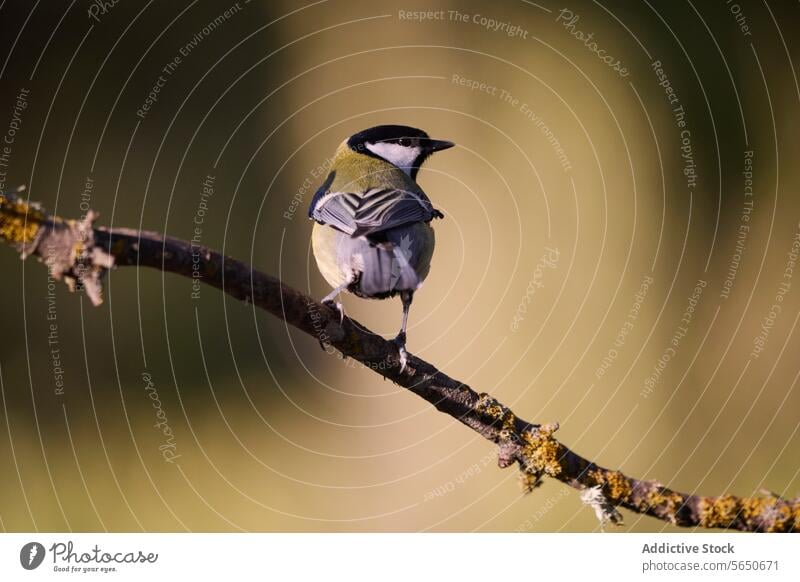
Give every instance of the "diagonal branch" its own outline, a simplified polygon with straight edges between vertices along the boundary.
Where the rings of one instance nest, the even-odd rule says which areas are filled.
[[[639,480],[600,466],[574,452],[552,437],[558,426],[527,423],[488,394],[479,393],[416,356],[409,356],[407,367],[401,372],[395,346],[349,318],[341,322],[337,312],[266,274],[253,270],[249,265],[188,242],[152,232],[94,227],[95,214],[90,212],[82,222],[49,216],[41,207],[12,193],[0,194],[0,239],[19,247],[24,258],[33,254],[46,264],[55,278],[63,278],[71,288],[82,287],[95,305],[101,302],[100,278],[109,267],[145,266],[191,278],[199,272],[203,283],[219,289],[241,301],[250,302],[319,340],[327,350],[333,348],[412,392],[497,445],[500,468],[517,463],[521,471],[523,486],[530,492],[547,475],[581,491],[584,502],[594,507],[600,521],[622,522],[617,506],[682,526],[780,532],[800,531],[800,499],[788,500],[769,493],[755,497],[720,496],[710,497],[676,492],[655,481]]]

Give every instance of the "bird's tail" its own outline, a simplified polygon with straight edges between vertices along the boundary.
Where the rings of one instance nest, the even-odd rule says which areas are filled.
[[[368,251],[363,253],[364,265],[359,286],[362,293],[367,296],[378,296],[389,295],[406,290],[416,290],[420,283],[419,277],[411,264],[413,249],[413,244],[409,236],[405,236],[397,241],[391,241],[370,247]]]

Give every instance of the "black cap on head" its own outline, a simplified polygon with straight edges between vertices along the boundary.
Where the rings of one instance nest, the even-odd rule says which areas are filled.
[[[407,171],[412,179],[415,179],[420,167],[432,153],[453,147],[453,143],[449,141],[431,139],[426,132],[413,127],[398,125],[381,125],[364,130],[355,134],[348,140],[347,144],[350,149],[356,152],[388,161]],[[401,146],[400,150],[390,148],[385,151],[381,151],[377,144],[394,144]],[[413,158],[409,159],[408,153],[414,154]]]
[[[402,139],[407,139],[416,138],[420,140],[428,140],[429,137],[427,133],[419,129],[408,126],[396,125],[380,125],[359,132],[350,137],[348,141],[348,146],[355,151],[363,151],[365,148],[364,143],[397,142]]]

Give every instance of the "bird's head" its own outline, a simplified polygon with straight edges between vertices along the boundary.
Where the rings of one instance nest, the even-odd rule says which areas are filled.
[[[403,170],[414,180],[420,167],[431,154],[454,146],[454,142],[431,139],[426,132],[412,127],[397,125],[381,125],[364,130],[353,135],[347,142],[348,147],[354,151],[382,159]]]

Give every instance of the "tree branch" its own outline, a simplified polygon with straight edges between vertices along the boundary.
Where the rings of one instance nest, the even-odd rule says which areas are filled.
[[[67,220],[48,215],[41,207],[10,193],[0,194],[0,239],[17,246],[24,258],[33,254],[46,264],[55,278],[64,279],[72,290],[81,286],[95,305],[101,303],[101,276],[111,267],[146,266],[192,278],[194,272],[200,272],[202,281],[242,301],[251,302],[320,341],[327,350],[334,348],[417,395],[497,445],[500,468],[518,463],[526,491],[538,486],[545,475],[581,491],[584,502],[593,506],[601,522],[621,523],[618,506],[682,526],[777,532],[800,530],[800,499],[788,500],[769,493],[755,497],[720,496],[710,497],[676,492],[655,481],[639,480],[600,466],[576,454],[552,436],[559,425],[540,425],[526,422],[488,394],[478,392],[411,354],[407,366],[401,373],[395,346],[347,317],[341,323],[338,313],[269,275],[253,270],[249,265],[188,242],[152,232],[94,227],[95,214],[90,211],[83,221]]]

